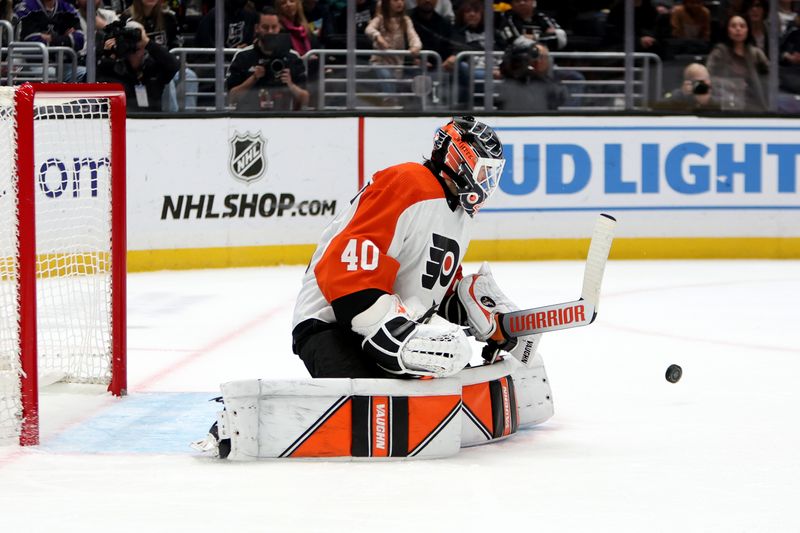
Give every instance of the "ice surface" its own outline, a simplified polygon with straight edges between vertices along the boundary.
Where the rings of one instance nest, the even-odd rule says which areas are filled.
[[[546,334],[541,345],[557,408],[552,421],[497,444],[463,450],[452,459],[401,463],[275,461],[241,464],[199,458],[187,441],[202,436],[212,421],[219,383],[235,379],[305,377],[305,369],[290,349],[291,314],[303,267],[144,273],[129,276],[129,397],[114,400],[96,386],[52,385],[42,396],[42,445],[37,448],[0,447],[0,531],[171,531],[325,531],[467,532],[472,531],[800,531],[800,468],[800,334],[795,302],[800,291],[800,261],[612,261],[607,268],[597,322],[589,327]],[[525,308],[571,300],[579,294],[583,265],[579,262],[495,263],[492,268],[503,290]],[[670,362],[682,365],[685,374],[678,384],[668,384],[663,375]]]

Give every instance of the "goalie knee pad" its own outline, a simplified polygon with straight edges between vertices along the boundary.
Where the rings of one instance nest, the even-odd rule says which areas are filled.
[[[448,322],[434,314],[426,325],[414,322],[396,295],[383,295],[369,308],[352,319],[352,330],[365,338],[361,346],[368,355],[374,358],[380,367],[390,373],[422,376],[445,377],[452,375],[464,368],[471,358],[471,348],[464,332],[459,326]]]

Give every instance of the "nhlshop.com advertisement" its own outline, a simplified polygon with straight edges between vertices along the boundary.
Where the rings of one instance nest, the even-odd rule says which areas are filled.
[[[136,228],[129,231],[129,249],[169,249],[267,246],[315,243],[323,229],[357,192],[355,181],[357,148],[353,141],[356,136],[354,119],[216,119],[203,119],[158,121],[158,127],[153,127],[154,121],[130,121],[128,129],[128,192],[129,220],[135,220]]]

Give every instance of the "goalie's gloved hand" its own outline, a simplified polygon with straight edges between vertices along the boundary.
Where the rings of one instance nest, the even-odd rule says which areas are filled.
[[[487,262],[483,262],[477,274],[467,275],[457,283],[456,293],[466,316],[466,322],[472,335],[479,341],[486,341],[491,338],[501,343],[506,340],[498,326],[497,315],[519,309],[500,289],[496,283]]]
[[[482,351],[483,359],[493,364],[503,352],[507,352],[527,366],[533,360],[541,335],[533,335],[522,337],[510,337],[502,330],[502,314],[520,309],[500,289],[494,279],[488,264],[484,262],[477,273],[464,277],[457,285],[456,292],[471,333],[479,340],[488,342]]]
[[[537,334],[515,338],[510,338],[500,342],[490,339],[487,342],[486,346],[483,347],[481,355],[486,362],[491,364],[496,362],[505,351],[528,367],[532,362],[537,349],[541,334]]]
[[[471,358],[471,350],[468,339],[460,326],[451,323],[436,315],[430,316],[427,323],[417,323],[403,305],[398,296],[383,294],[371,307],[354,317],[351,322],[352,330],[363,337],[362,347],[365,353],[373,358],[380,367],[390,373],[422,376],[445,377],[453,375],[465,367]]]

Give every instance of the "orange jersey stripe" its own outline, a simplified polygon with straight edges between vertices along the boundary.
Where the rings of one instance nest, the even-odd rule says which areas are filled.
[[[428,169],[417,163],[407,163],[392,167],[376,174],[372,182],[361,193],[357,201],[356,212],[345,227],[333,238],[315,267],[314,272],[317,283],[324,297],[329,303],[341,297],[366,289],[377,289],[393,294],[393,287],[400,265],[398,261],[387,253],[395,237],[398,220],[406,210],[420,202],[444,197],[444,192],[440,184]]]

